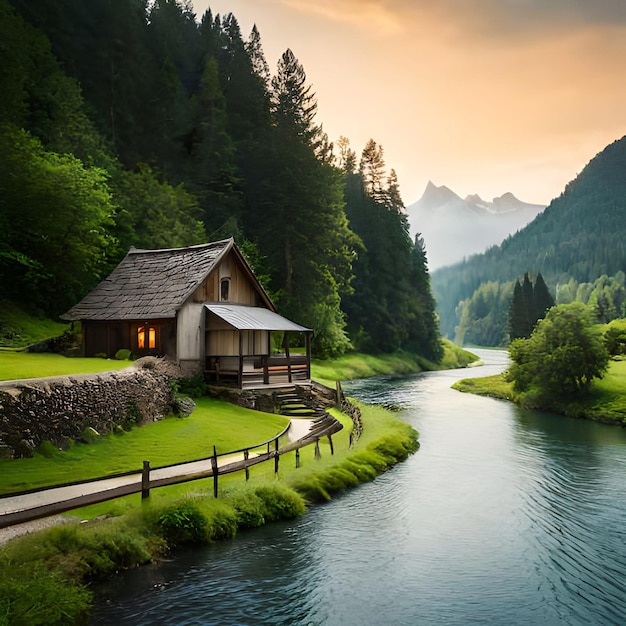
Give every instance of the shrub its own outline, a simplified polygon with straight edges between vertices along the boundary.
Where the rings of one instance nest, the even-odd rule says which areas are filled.
[[[261,526],[265,523],[265,518],[263,512],[264,505],[263,501],[252,489],[246,488],[230,496],[230,502],[234,509],[239,528],[255,528]]]
[[[312,474],[303,479],[297,480],[292,483],[292,487],[309,503],[320,503],[331,500],[331,495],[324,486],[320,478],[319,474]]]
[[[412,453],[418,449],[418,445],[416,439],[414,442],[408,439],[404,439],[388,435],[378,440],[367,448],[378,453],[390,461],[391,465],[404,460]]]
[[[128,349],[119,349],[115,354],[115,359],[123,361],[124,360],[130,360],[131,355],[131,351]]]
[[[232,506],[223,502],[211,500],[211,505],[207,512],[206,540],[211,541],[216,541],[233,538],[236,535],[238,526],[237,519],[237,514]]]
[[[157,527],[159,531],[170,545],[173,546],[184,544],[199,544],[207,542],[207,520],[198,507],[193,501],[187,500],[167,508],[157,517]]]
[[[179,394],[193,398],[203,397],[206,393],[206,385],[203,375],[199,374],[197,375],[170,380],[171,388],[175,395]]]
[[[60,455],[60,451],[54,444],[49,441],[43,441],[35,450],[35,452],[46,458],[50,459],[58,457]]]
[[[279,484],[273,484],[256,487],[254,493],[259,497],[263,504],[263,516],[268,522],[295,518],[305,513],[306,507],[302,497],[294,490]]]
[[[134,400],[130,400],[127,405],[126,410],[126,418],[123,427],[129,431],[133,426],[138,424],[142,421],[143,417],[136,402]]]
[[[87,623],[92,595],[85,587],[72,584],[58,572],[51,571],[42,564],[12,564],[0,566],[0,625],[51,626],[75,623]]]
[[[376,470],[370,464],[359,463],[355,461],[351,458],[345,460],[341,465],[345,467],[358,478],[359,482],[368,482],[374,479],[377,475]]]

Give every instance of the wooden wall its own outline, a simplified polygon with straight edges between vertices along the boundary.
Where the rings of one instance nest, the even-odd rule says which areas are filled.
[[[230,279],[229,297],[228,302],[258,307],[261,303],[256,287],[232,251],[195,291],[192,297],[193,302],[220,302],[220,284],[222,279]]]

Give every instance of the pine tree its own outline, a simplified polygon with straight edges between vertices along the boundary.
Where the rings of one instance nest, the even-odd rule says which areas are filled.
[[[510,341],[511,340],[522,338],[527,338],[527,328],[524,301],[524,297],[522,292],[522,288],[518,279],[515,283],[509,311],[509,323],[508,321]]]
[[[344,330],[345,322],[340,306],[342,295],[350,290],[352,252],[356,239],[348,227],[344,206],[341,172],[328,161],[319,157],[317,151],[323,140],[322,131],[315,123],[316,102],[303,68],[291,51],[287,49],[279,62],[277,74],[272,81],[272,128],[269,132],[264,161],[258,165],[262,182],[258,201],[262,202],[261,210],[247,213],[246,231],[253,233],[261,253],[265,255],[272,268],[272,288],[282,312],[306,325],[316,329],[315,351],[322,354],[339,353],[347,348],[349,343]]]
[[[541,273],[538,273],[533,286],[533,295],[535,318],[535,322],[544,318],[548,310],[555,305],[554,299],[550,293]]]

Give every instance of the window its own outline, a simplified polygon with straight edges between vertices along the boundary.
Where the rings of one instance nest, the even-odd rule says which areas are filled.
[[[137,337],[137,343],[138,349],[142,350],[147,348],[150,349],[156,349],[156,328],[154,327],[145,325],[138,328]]]
[[[225,278],[221,280],[220,287],[220,301],[229,301],[230,282],[230,278]]]

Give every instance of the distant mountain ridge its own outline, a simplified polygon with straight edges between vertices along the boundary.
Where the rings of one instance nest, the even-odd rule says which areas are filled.
[[[518,279],[526,272],[535,275],[540,272],[554,295],[557,285],[562,285],[573,279],[579,282],[592,282],[603,275],[612,276],[626,271],[626,136],[608,146],[593,158],[576,178],[567,185],[563,193],[552,201],[549,206],[525,227],[496,246],[461,263],[439,269],[431,275],[433,291],[437,301],[442,333],[452,338],[457,321],[455,311],[459,302],[470,297],[481,284],[495,281],[501,283]]]
[[[430,271],[460,261],[464,258],[484,251],[489,247],[500,243],[507,237],[526,225],[545,209],[545,205],[532,204],[521,201],[509,192],[495,198],[491,202],[484,200],[477,194],[469,195],[464,199],[446,186],[437,186],[429,181],[421,198],[407,209],[412,236],[420,232],[425,242]]]

